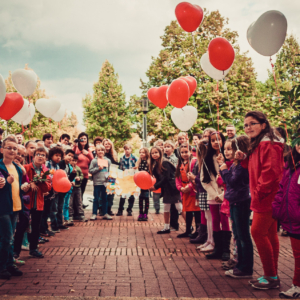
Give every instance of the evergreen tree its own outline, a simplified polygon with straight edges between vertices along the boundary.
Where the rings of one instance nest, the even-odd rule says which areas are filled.
[[[96,136],[100,136],[111,139],[115,144],[115,148],[117,149],[123,145],[125,141],[131,138],[131,117],[129,111],[129,106],[125,100],[125,94],[123,91],[122,87],[118,82],[118,76],[115,72],[113,66],[106,60],[102,66],[99,75],[99,80],[94,84],[93,88],[94,92],[93,95],[87,94],[83,100],[84,114],[84,119],[86,127],[86,131],[92,139]]]

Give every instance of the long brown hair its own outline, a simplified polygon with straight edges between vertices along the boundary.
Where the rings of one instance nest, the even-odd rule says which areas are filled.
[[[235,138],[226,140],[226,143],[231,143],[231,146],[234,153],[238,150],[238,149],[244,153],[248,156],[249,154],[250,141],[249,137],[245,135],[242,135]],[[240,161],[236,159],[234,161],[234,165],[236,165],[241,162]],[[237,146],[236,144],[237,142]]]
[[[149,168],[150,164],[150,154],[149,150],[145,147],[143,147],[139,150],[139,154],[141,150],[144,150],[146,158],[145,159],[147,162]],[[140,164],[142,159],[140,158],[139,158],[135,166],[138,168]]]
[[[266,116],[262,112],[258,111],[251,111],[246,114],[245,118],[250,117],[252,117],[257,120],[260,124],[264,124],[266,125],[265,129],[262,129],[262,130],[258,136],[254,138],[251,138],[250,143],[249,154],[252,154],[254,151],[256,149],[263,138],[265,136],[267,136],[270,140],[272,144],[276,138],[278,140],[280,139],[275,135],[273,130]]]
[[[200,173],[202,165],[202,164],[206,155],[207,151],[207,147],[205,146],[204,142],[200,141],[202,142],[198,143],[197,150],[196,155],[197,153],[198,169]]]
[[[187,148],[189,152],[190,151],[189,146],[187,143],[182,143],[179,147],[179,159],[176,169],[175,173],[175,177],[181,177],[181,174],[180,169],[182,162],[183,164],[183,159],[181,157],[181,149],[183,148]],[[190,154],[189,159],[188,165],[188,169],[187,172],[191,171],[190,170],[190,162],[193,157],[192,154]]]
[[[161,149],[157,146],[153,146],[150,151],[150,161],[149,170],[151,175],[153,175],[153,171],[155,167],[159,174],[161,174],[164,169],[162,165],[162,164],[164,160],[163,154]],[[159,152],[160,156],[160,160],[159,158],[157,161],[152,158],[151,153],[153,149],[155,149]]]

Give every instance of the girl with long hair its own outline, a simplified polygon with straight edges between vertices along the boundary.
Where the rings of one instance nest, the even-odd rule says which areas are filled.
[[[159,234],[165,234],[170,233],[170,212],[171,204],[175,204],[177,210],[180,212],[182,211],[182,205],[180,201],[180,192],[177,190],[175,180],[175,166],[167,160],[163,158],[163,153],[159,147],[153,146],[150,152],[150,174],[156,178],[156,184],[150,188],[151,192],[160,188],[161,188],[161,196],[163,196],[164,210],[164,218],[165,224],[163,230],[156,232]]]
[[[279,183],[282,177],[283,171],[283,154],[284,142],[282,138],[277,137],[271,127],[269,122],[264,114],[258,111],[251,111],[246,114],[244,121],[244,126],[245,132],[250,139],[249,156],[241,151],[237,151],[236,158],[242,160],[248,157],[249,161],[248,169],[249,173],[251,200],[251,209],[253,212],[253,219],[251,229],[251,233],[255,243],[263,266],[264,273],[263,277],[249,281],[253,288],[258,289],[270,289],[279,288],[280,282],[278,275],[279,242],[277,234],[277,222],[272,216],[272,204],[279,188]]]
[[[200,212],[200,208],[196,206],[196,193],[194,192],[194,188],[192,182],[188,178],[188,174],[193,168],[196,162],[196,159],[192,159],[192,157],[188,144],[184,143],[179,146],[179,162],[177,166],[175,174],[176,182],[176,188],[180,191],[183,207],[182,211],[186,213],[186,231],[182,234],[180,234],[176,237],[181,238],[188,237],[191,233],[191,229],[193,218],[193,215],[195,219],[196,228],[200,226],[201,217]]]

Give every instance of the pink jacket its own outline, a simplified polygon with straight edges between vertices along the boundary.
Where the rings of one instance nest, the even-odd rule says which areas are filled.
[[[94,158],[92,153],[89,149],[87,155],[82,154],[81,150],[76,146],[73,149],[73,150],[78,156],[78,161],[77,166],[80,167],[84,176],[84,178],[88,178],[89,170],[89,166],[91,162]]]
[[[176,177],[176,187],[180,192],[181,198],[182,196],[182,192],[179,190],[183,187],[181,178],[180,177]],[[190,192],[190,196],[196,196],[195,188],[193,184],[190,181],[188,185],[189,186],[191,190]],[[191,162],[191,167],[190,171],[192,171],[195,164],[197,160],[198,159],[193,158]]]

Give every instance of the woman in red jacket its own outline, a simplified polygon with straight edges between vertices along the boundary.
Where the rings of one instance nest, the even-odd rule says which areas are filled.
[[[251,200],[251,210],[254,212],[251,233],[256,245],[263,266],[264,276],[249,282],[254,288],[267,290],[268,289],[279,288],[280,282],[277,274],[279,250],[279,242],[277,234],[277,222],[272,216],[272,203],[279,188],[279,183],[283,173],[283,140],[275,135],[265,115],[261,112],[255,111],[251,111],[246,114],[244,121],[244,126],[245,132],[250,139],[249,164],[249,173]],[[236,155],[237,159],[242,159],[247,156],[239,151]]]

